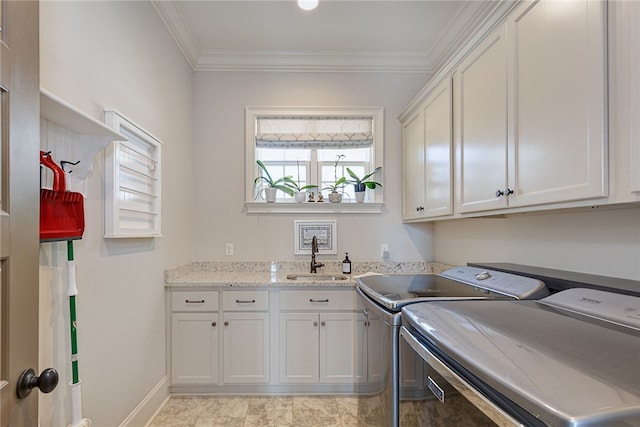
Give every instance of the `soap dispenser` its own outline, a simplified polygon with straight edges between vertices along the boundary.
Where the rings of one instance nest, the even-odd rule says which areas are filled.
[[[342,273],[345,274],[351,274],[351,261],[349,260],[348,253],[345,253],[345,258],[342,263]]]

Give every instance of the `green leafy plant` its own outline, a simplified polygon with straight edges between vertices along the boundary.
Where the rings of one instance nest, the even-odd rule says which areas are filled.
[[[349,168],[347,166],[346,170],[349,176],[346,180],[347,183],[352,184],[356,187],[356,191],[364,191],[364,187],[374,189],[378,186],[382,187],[382,184],[376,181],[368,180],[370,177],[381,171],[382,167],[379,166],[370,173],[365,175],[361,178],[356,174]]]
[[[254,182],[254,186],[256,189],[256,199],[260,195],[263,189],[267,187],[275,188],[291,196],[294,196],[294,188],[295,182],[291,176],[285,176],[274,180],[261,160],[257,160],[256,162],[263,171],[261,175],[255,178]]]

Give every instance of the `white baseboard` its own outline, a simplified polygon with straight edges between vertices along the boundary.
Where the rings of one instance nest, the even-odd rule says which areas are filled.
[[[155,415],[169,397],[168,381],[168,377],[165,375],[143,399],[125,419],[118,427],[139,427],[148,425]]]

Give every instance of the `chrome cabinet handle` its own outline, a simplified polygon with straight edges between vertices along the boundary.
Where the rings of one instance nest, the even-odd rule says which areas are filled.
[[[315,299],[309,299],[309,302],[314,303],[312,302],[321,303],[328,303],[329,301],[329,299],[321,299],[323,300]]]
[[[249,304],[254,303],[256,302],[255,298],[254,300],[240,300],[236,299],[235,302],[241,304]]]
[[[185,303],[190,304],[200,304],[205,303],[205,301],[204,299],[200,300],[187,300],[189,299],[185,300]]]

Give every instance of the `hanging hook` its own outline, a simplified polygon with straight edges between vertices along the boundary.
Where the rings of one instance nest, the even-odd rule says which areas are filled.
[[[72,162],[63,160],[61,161],[60,162],[61,166],[64,172],[65,168],[65,164],[76,165],[80,163],[80,161]],[[71,173],[72,171],[68,172]]]

